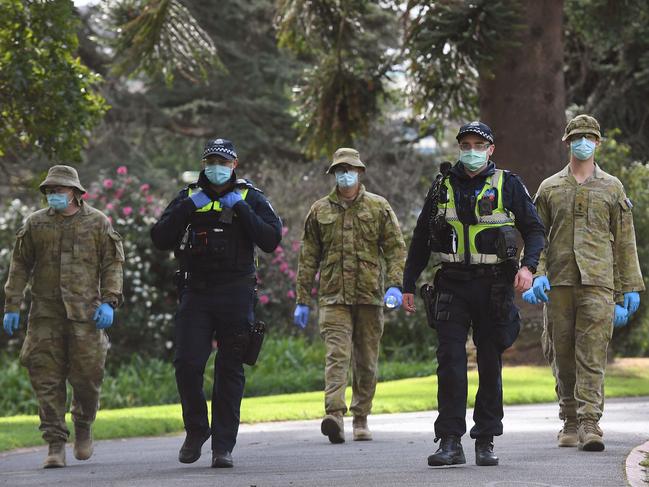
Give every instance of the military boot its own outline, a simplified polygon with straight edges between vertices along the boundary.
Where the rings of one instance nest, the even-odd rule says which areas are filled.
[[[74,426],[75,436],[73,451],[74,457],[79,460],[88,460],[92,455],[94,450],[91,429],[90,425],[77,425],[76,422]]]
[[[55,442],[49,444],[48,454],[43,464],[43,468],[61,468],[66,466],[65,457],[65,442]]]
[[[428,457],[428,466],[447,466],[466,463],[465,457],[459,436],[451,435],[442,437],[440,442],[440,446],[436,452]],[[439,438],[435,438],[435,443],[441,439]]]
[[[557,436],[558,442],[558,447],[573,447],[578,446],[579,440],[577,431],[578,427],[577,417],[567,417],[564,421],[563,428],[559,432]]]
[[[353,441],[368,441],[372,440],[372,434],[368,427],[367,422],[367,416],[354,416],[353,421]]]
[[[331,414],[327,414],[324,418],[321,424],[321,431],[323,435],[328,436],[330,442],[336,444],[345,442],[344,431],[344,424],[342,412],[336,412]]]
[[[602,439],[603,433],[595,419],[585,418],[580,420],[578,428],[579,449],[586,451],[603,451],[605,447]]]
[[[476,465],[481,466],[497,466],[499,462],[498,457],[494,454],[493,450],[494,446],[492,436],[487,438],[476,438],[475,445]]]

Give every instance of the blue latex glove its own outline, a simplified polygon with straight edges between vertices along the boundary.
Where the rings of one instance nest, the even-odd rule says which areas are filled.
[[[19,328],[19,313],[13,312],[4,313],[3,324],[4,329],[9,336],[12,336],[15,331]]]
[[[109,328],[113,323],[114,311],[112,307],[107,303],[102,303],[96,310],[92,319],[95,320],[97,329],[102,329]]]
[[[240,193],[236,191],[232,191],[219,198],[219,201],[224,208],[230,208],[234,207],[236,203],[244,200]]]
[[[540,302],[536,297],[534,293],[534,289],[533,287],[525,291],[522,295],[522,299],[526,302],[530,304],[539,304]]]
[[[636,312],[639,306],[640,302],[640,297],[638,292],[629,292],[624,294],[624,308],[627,310],[629,317]]]
[[[390,287],[386,292],[383,299],[385,304],[387,304],[388,297],[392,297],[396,298],[396,303],[397,303],[395,307],[399,307],[402,305],[403,299],[402,292],[396,287]]]
[[[544,302],[548,302],[549,298],[545,292],[550,290],[550,282],[546,276],[540,276],[535,278],[533,284],[532,288],[535,296],[539,301]]]
[[[310,310],[308,305],[298,304],[295,309],[294,314],[294,324],[302,329],[303,329],[307,326]]]
[[[201,208],[210,203],[212,200],[203,191],[200,191],[193,193],[189,196],[192,201],[196,207],[197,208]]]
[[[614,326],[615,328],[626,326],[628,319],[629,315],[626,308],[618,304],[615,305]]]

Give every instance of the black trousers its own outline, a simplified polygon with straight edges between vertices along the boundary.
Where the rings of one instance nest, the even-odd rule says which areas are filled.
[[[176,346],[174,363],[176,374],[176,380],[182,406],[184,424],[187,432],[201,433],[209,429],[206,400],[203,390],[203,376],[206,364],[212,349],[213,338],[217,340],[218,348],[215,360],[211,418],[212,449],[232,451],[235,445],[240,421],[240,406],[243,395],[245,380],[242,358],[241,335],[247,333],[249,325],[254,321],[255,286],[246,283],[206,290],[194,290],[187,288],[182,291],[175,322],[175,332]]]
[[[501,435],[503,431],[502,366],[502,352],[513,344],[520,330],[520,318],[517,307],[513,304],[514,292],[512,284],[505,281],[502,276],[466,273],[447,272],[443,267],[436,276],[435,295],[436,299],[434,324],[438,335],[437,357],[438,361],[438,416],[435,422],[435,437],[454,435],[462,436],[466,432],[467,368],[466,344],[469,328],[473,328],[473,340],[476,346],[479,381],[473,417],[474,425],[470,432],[471,438],[482,438]]]

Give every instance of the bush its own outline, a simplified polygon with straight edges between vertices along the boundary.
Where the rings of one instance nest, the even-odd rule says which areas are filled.
[[[324,389],[324,346],[321,340],[311,341],[302,337],[297,338],[272,336],[266,339],[258,364],[253,367],[246,366],[246,380],[245,397],[297,392],[318,391]],[[107,372],[101,391],[101,409],[112,409],[128,407],[179,403],[176,387],[174,369],[171,361],[154,358],[144,358],[134,354],[131,359]],[[3,393],[0,397],[0,416],[37,413],[37,403],[33,394],[26,369],[19,366],[16,356],[2,353],[0,359],[4,366],[0,373],[0,383]],[[434,361],[416,362],[408,360],[402,362],[389,361],[382,357],[379,366],[379,380],[383,381],[416,376],[425,376],[433,373],[436,365]],[[206,367],[204,386],[206,397],[210,398],[213,381],[214,354]],[[71,398],[71,389],[68,387],[68,405]]]
[[[597,159],[605,171],[618,177],[624,185],[627,194],[634,204],[633,213],[639,261],[644,279],[645,286],[649,286],[649,164],[631,160],[631,148],[625,144],[618,143],[616,139],[620,134],[620,130],[611,130],[606,133],[601,145]],[[645,303],[646,293],[642,296],[640,308],[632,317],[626,327],[615,330],[612,346],[615,353],[628,356],[649,356],[649,308]]]
[[[175,265],[169,252],[162,252],[154,249],[149,236],[150,229],[164,209],[161,196],[153,192],[150,186],[129,173],[128,168],[122,165],[112,174],[100,173],[99,180],[90,184],[85,198],[91,205],[104,212],[112,222],[115,229],[122,235],[126,261],[124,267],[124,306],[117,311],[115,325],[108,330],[112,345],[109,367],[114,367],[131,358],[135,354],[143,358],[156,357],[166,359],[170,358],[173,345],[173,320],[176,304],[176,291],[172,281]]]

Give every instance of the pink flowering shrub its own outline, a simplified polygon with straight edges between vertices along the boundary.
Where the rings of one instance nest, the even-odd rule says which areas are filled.
[[[170,353],[173,343],[173,318],[176,306],[175,287],[172,282],[176,264],[167,252],[160,252],[154,248],[149,236],[151,226],[156,222],[164,208],[164,201],[152,192],[151,186],[128,172],[127,166],[121,166],[112,174],[100,174],[100,179],[86,186],[87,192],[83,197],[85,201],[106,214],[117,231],[122,235],[125,254],[124,277],[125,304],[116,313],[117,323],[110,331],[112,346],[111,354],[126,358],[134,353],[158,357]]]
[[[296,296],[295,287],[297,271],[297,264],[300,247],[300,241],[283,240],[272,254],[259,253],[258,285],[259,301],[256,312],[259,318],[267,321],[276,329],[293,330],[292,319]],[[288,235],[288,228],[284,227],[282,233],[284,240]],[[314,295],[317,291],[315,287],[312,291]]]

